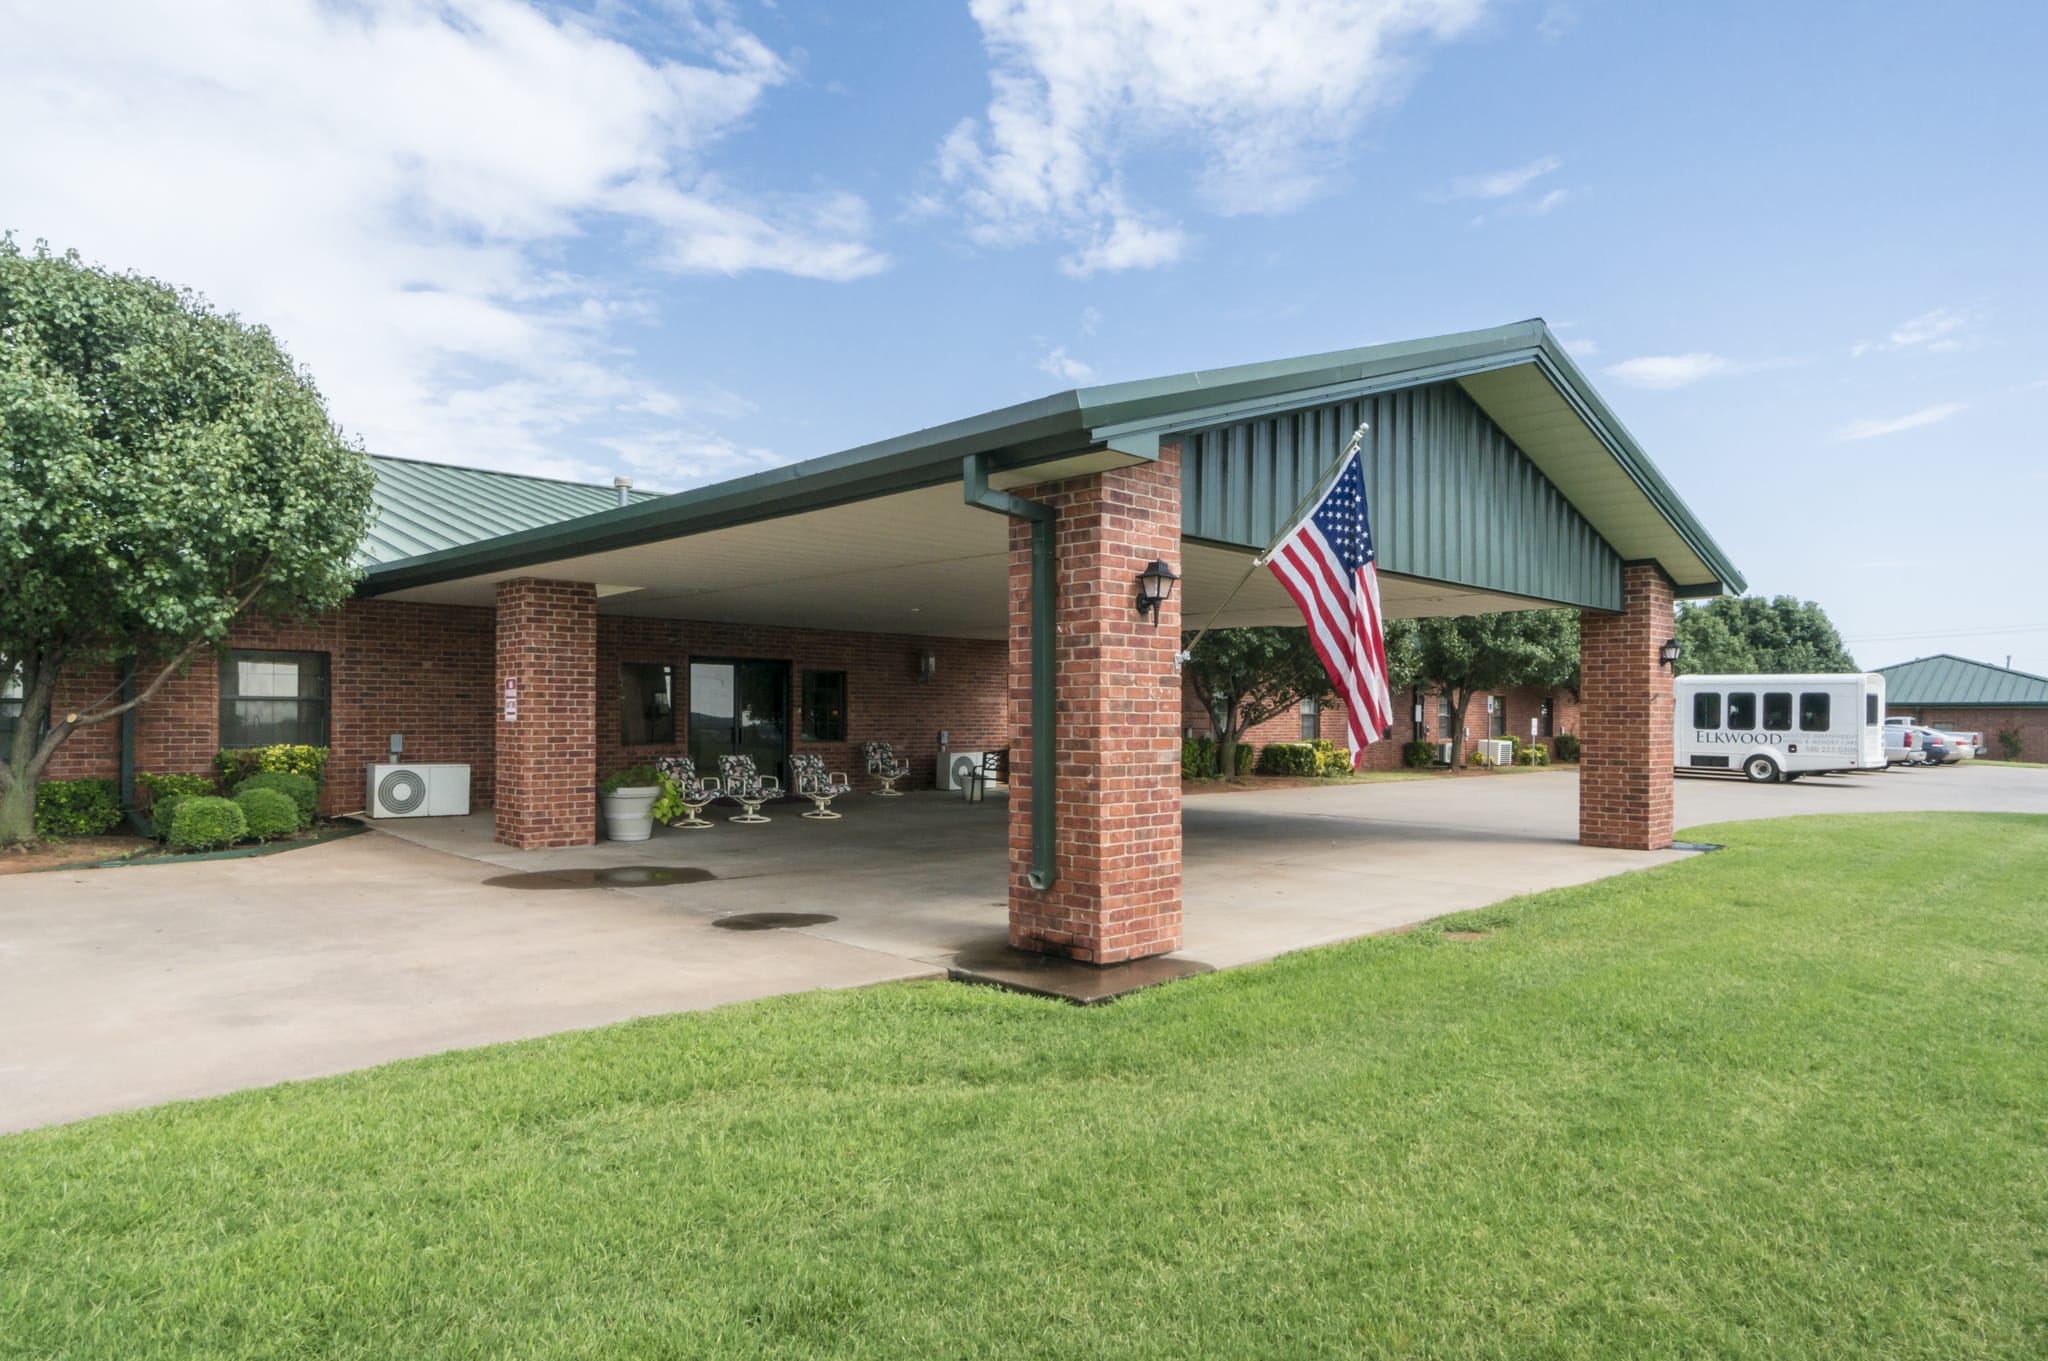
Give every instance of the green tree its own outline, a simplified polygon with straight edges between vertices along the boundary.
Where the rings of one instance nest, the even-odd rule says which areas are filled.
[[[1464,755],[1464,719],[1474,696],[1525,685],[1548,689],[1577,689],[1579,682],[1579,615],[1574,609],[1553,609],[1414,620],[1403,646],[1413,651],[1405,666],[1414,683],[1435,688],[1452,714],[1452,765],[1456,769]]]
[[[1702,604],[1680,603],[1676,619],[1676,636],[1681,646],[1678,674],[1770,674],[1847,672],[1859,669],[1824,610],[1816,603],[1782,595],[1766,600],[1760,597],[1724,597]]]
[[[369,524],[372,475],[366,457],[339,435],[314,387],[268,332],[216,311],[197,296],[140,276],[115,274],[0,237],[0,675],[18,678],[22,708],[0,775],[0,847],[32,840],[36,788],[53,755],[78,729],[112,720],[152,696],[174,672],[223,640],[244,613],[300,617],[339,606],[357,579],[353,559]],[[60,714],[51,712],[60,674],[131,658],[137,670],[134,696],[112,689]]]
[[[1312,696],[1320,700],[1330,690],[1327,677],[1305,627],[1251,627],[1211,630],[1202,635],[1183,664],[1184,674],[1216,725],[1219,748],[1219,769],[1227,775],[1236,773],[1236,751],[1245,732]]]

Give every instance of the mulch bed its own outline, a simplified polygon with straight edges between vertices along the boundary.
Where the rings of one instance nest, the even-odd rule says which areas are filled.
[[[0,874],[21,873],[93,864],[112,859],[157,851],[157,843],[152,840],[131,836],[98,836],[67,839],[61,842],[46,843],[34,849],[0,852]]]

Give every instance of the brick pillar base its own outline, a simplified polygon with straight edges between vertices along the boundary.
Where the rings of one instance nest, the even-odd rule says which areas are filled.
[[[1179,453],[1169,445],[1156,462],[1026,490],[1020,494],[1055,507],[1057,576],[1057,880],[1043,893],[1030,888],[1032,788],[1038,761],[1030,742],[1030,540],[1028,524],[1013,521],[1010,566],[1011,751],[1009,941],[1018,948],[1105,965],[1178,949],[1181,933],[1180,682],[1173,662],[1179,639],[1179,598],[1168,601],[1155,623],[1136,614],[1137,577],[1155,558],[1178,566],[1180,527]]]
[[[1673,672],[1659,660],[1661,646],[1674,636],[1674,597],[1670,580],[1652,563],[1624,567],[1622,613],[1581,613],[1581,680],[1580,841],[1587,846],[1638,850],[1667,849],[1673,842]]]
[[[498,584],[496,624],[497,683],[495,833],[498,842],[519,850],[592,844],[596,838],[595,712],[596,596],[593,584],[522,578]],[[516,685],[516,717],[507,718],[507,684]]]

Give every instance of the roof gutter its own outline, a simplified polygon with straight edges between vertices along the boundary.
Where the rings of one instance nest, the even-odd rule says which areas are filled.
[[[1026,879],[1031,889],[1043,892],[1055,883],[1056,800],[1055,791],[1056,642],[1054,552],[1054,511],[1050,506],[989,488],[987,458],[979,453],[963,458],[963,497],[967,505],[1029,522],[1031,529],[1031,681],[1029,689],[1031,743],[1032,863]]]

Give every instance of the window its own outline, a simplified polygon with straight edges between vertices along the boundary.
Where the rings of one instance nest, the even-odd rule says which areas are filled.
[[[1874,694],[1865,694],[1865,722],[1867,726],[1876,727],[1881,723],[1878,697]]]
[[[1491,696],[1487,697],[1488,725],[1488,733],[1491,738],[1502,738],[1507,736],[1507,708],[1505,696]]]
[[[657,663],[624,663],[621,669],[621,741],[624,746],[673,745],[676,739],[673,687],[675,670],[670,665]]]
[[[1320,702],[1312,697],[1305,697],[1300,704],[1301,728],[1301,739],[1305,741],[1314,741],[1320,738]]]
[[[806,671],[802,673],[801,718],[801,737],[808,741],[837,742],[846,740],[847,673],[843,671]]]
[[[1791,692],[1766,692],[1763,697],[1763,728],[1768,731],[1788,731],[1792,728],[1793,698]]]
[[[1441,695],[1438,702],[1437,733],[1439,740],[1451,740],[1454,736],[1454,723],[1455,717],[1453,706]]]
[[[1747,731],[1756,728],[1756,695],[1752,693],[1734,693],[1727,696],[1727,728],[1734,730]]]
[[[221,662],[219,740],[222,747],[235,748],[288,744],[325,745],[328,741],[328,654],[322,652],[231,651]]]
[[[1541,702],[1538,718],[1538,736],[1546,738],[1554,737],[1554,702],[1548,698]]]
[[[1801,692],[1799,699],[1799,729],[1805,732],[1825,732],[1830,728],[1831,708],[1831,696],[1825,692]]]
[[[22,683],[18,674],[0,676],[0,744],[6,744],[10,744],[22,712],[24,700]],[[9,747],[0,745],[0,758],[4,758]]]
[[[1717,692],[1697,692],[1694,697],[1693,712],[1693,726],[1697,729],[1718,729],[1721,725],[1721,695]]]

